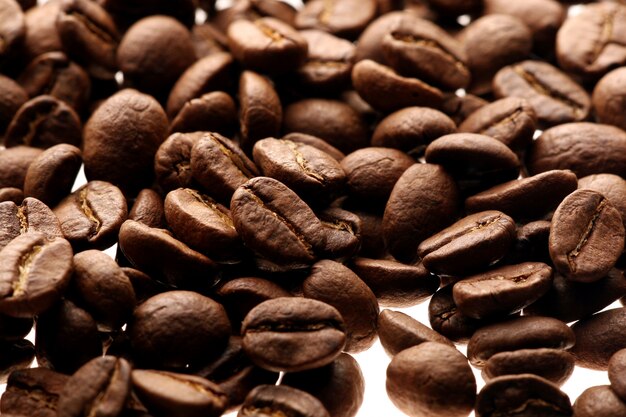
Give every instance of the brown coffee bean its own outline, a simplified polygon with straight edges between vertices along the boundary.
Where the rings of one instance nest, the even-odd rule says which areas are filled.
[[[487,381],[500,376],[506,375],[531,374],[539,376],[546,379],[559,386],[564,384],[572,374],[575,362],[574,357],[568,352],[555,349],[521,349],[510,352],[503,352],[495,354],[486,362],[482,372],[483,378]]]
[[[352,82],[355,89],[365,101],[377,110],[389,113],[410,106],[426,106],[439,107],[443,99],[442,93],[438,88],[434,87],[419,79],[404,77],[395,72],[392,68],[382,65],[370,60],[364,60],[358,62],[354,67],[352,73]]]
[[[0,26],[0,37],[2,40],[2,46],[0,49],[0,60],[4,61],[8,59],[15,49],[24,39],[26,31],[24,13],[17,2],[12,0],[2,0],[0,3],[0,20],[2,23]]]
[[[62,295],[69,282],[73,268],[71,259],[72,255],[71,247],[67,241],[61,238],[49,239],[45,234],[38,232],[29,232],[16,238],[0,251],[0,258],[2,262],[0,268],[0,312],[16,317],[31,317],[43,312],[52,306]]]
[[[500,69],[493,79],[493,87],[494,93],[498,98],[517,97],[526,99],[535,112],[539,123],[545,126],[553,126],[565,123],[582,121],[588,118],[591,106],[591,101],[589,95],[565,73],[550,64],[539,61],[528,60]]]
[[[472,410],[476,397],[476,381],[466,358],[457,349],[440,343],[426,342],[407,349],[394,356],[387,369],[386,389],[391,401],[402,411],[408,415],[418,417],[432,415],[436,415],[444,417],[459,417],[468,415]]]
[[[286,135],[282,137],[282,139],[304,144],[314,147],[326,153],[335,159],[340,162],[346,155],[335,147],[331,145],[326,141],[320,138],[310,135],[302,133],[293,132]]]
[[[24,195],[22,190],[14,187],[5,187],[0,189],[0,202],[5,202],[9,201],[17,204],[21,204],[23,199],[24,199]]]
[[[266,369],[277,371],[299,371],[316,368],[329,364],[339,355],[346,342],[346,330],[341,314],[333,307],[323,302],[307,298],[289,297],[268,300],[258,305],[249,312],[242,324],[243,346],[246,353],[254,363]]]
[[[515,223],[512,218],[500,212],[492,210],[469,215],[420,243],[417,250],[424,265],[429,271],[442,275],[448,275],[465,276],[474,271],[485,268],[501,259],[507,252],[515,240]]]
[[[611,357],[616,352],[626,347],[626,340],[623,329],[626,325],[626,309],[622,308],[612,308],[582,319],[575,323],[572,327],[573,332],[576,338],[576,343],[570,352],[575,356],[577,365],[583,367],[593,369],[606,371]]]
[[[121,226],[127,216],[127,203],[120,189],[109,183],[102,181],[90,181],[63,199],[54,209],[54,213],[58,218],[65,238],[69,240],[76,249],[90,248],[105,249],[114,243]]]
[[[5,133],[4,142],[5,146],[10,147],[22,145],[37,147],[45,149],[63,142],[80,147],[82,140],[82,126],[79,117],[69,105],[50,95],[42,95],[34,98],[23,104],[13,118]]]
[[[564,199],[555,212],[552,221],[549,243],[550,255],[556,269],[570,280],[582,282],[593,282],[605,276],[616,263],[624,248],[624,228],[622,219],[620,214],[602,194],[589,190],[577,190]]]
[[[65,385],[59,397],[57,408],[58,417],[79,417],[92,412],[104,417],[115,417],[121,414],[125,406],[130,390],[131,366],[126,360],[112,356],[105,356],[94,359],[83,366],[72,375]]]
[[[415,22],[418,16],[412,12],[404,11],[394,11],[380,16],[369,24],[362,33],[357,42],[356,51],[355,62],[361,61],[365,59],[369,59],[381,63],[386,63],[382,48],[382,40],[386,34],[390,32],[395,27],[403,20],[408,20]]]
[[[128,219],[140,222],[151,227],[163,228],[165,224],[164,202],[160,195],[155,191],[147,188],[140,191],[136,198],[128,215]]]
[[[56,28],[56,19],[60,11],[61,1],[50,1],[38,7],[34,7],[28,10],[24,15],[25,19],[26,31],[22,46],[22,53],[26,63],[40,55],[49,52],[62,51],[62,44]]]
[[[620,399],[613,389],[607,385],[602,385],[588,388],[579,396],[574,404],[574,412],[577,417],[598,417],[603,416],[610,417],[623,415],[626,411],[626,402]]]
[[[624,106],[622,97],[626,94],[626,82],[625,73],[621,67],[605,75],[596,85],[593,91],[592,99],[596,117],[598,122],[616,126],[626,130],[626,120],[623,116]],[[624,14],[626,17],[626,7],[624,7]],[[624,53],[626,58],[626,49]]]
[[[20,235],[30,232],[38,232],[42,233],[49,239],[62,238],[63,234],[58,220],[52,211],[45,204],[38,200],[30,197],[23,200],[19,206],[12,202],[6,202],[0,203],[0,250],[10,243],[12,240]]]
[[[406,307],[416,305],[430,297],[439,287],[439,278],[426,270],[421,263],[416,265],[407,265],[395,261],[361,258],[356,258],[351,262],[350,267],[373,291],[381,305],[392,307]]]
[[[35,346],[28,340],[25,339],[14,342],[0,342],[0,354],[2,355],[0,361],[0,382],[6,384],[9,377],[14,371],[30,368],[35,356]]]
[[[611,358],[608,365],[608,376],[611,383],[611,388],[623,401],[626,396],[626,349],[623,349],[616,352]]]
[[[217,385],[201,377],[160,371],[146,370],[132,370],[132,376],[133,388],[150,412],[156,415],[166,415],[174,417],[218,417],[223,413],[227,405],[227,396]]]
[[[194,292],[186,291],[169,291],[150,298],[136,308],[129,326],[129,332],[133,357],[138,364],[159,369],[184,369],[186,365],[194,366],[216,358],[226,346],[230,332],[230,323],[222,306],[211,299]],[[187,340],[184,344],[180,345],[180,340]]]
[[[313,0],[307,2],[305,5],[298,13],[295,20],[295,26],[300,29],[317,29],[325,31],[337,36],[352,39],[356,38],[365,28],[369,22],[376,17],[376,2],[372,0],[361,1],[357,0],[333,0],[329,3],[322,0]]]
[[[29,165],[42,153],[41,149],[24,146],[17,146],[17,147],[5,149],[0,149],[0,188],[11,187],[23,189],[24,181]]]
[[[551,382],[538,376],[526,374],[496,377],[486,384],[478,394],[475,411],[477,417],[514,416],[530,416],[563,417],[572,416],[572,407],[569,397]]]
[[[66,144],[59,144],[47,149],[31,163],[26,174],[24,185],[24,195],[28,197],[33,197],[53,207],[65,197],[69,194],[82,164],[82,158],[80,149],[72,145]]]
[[[11,374],[8,381],[6,391],[2,396],[0,403],[0,409],[3,414],[28,415],[36,417],[53,417],[57,415],[57,405],[59,397],[69,377],[60,373],[44,368],[32,368],[15,371]]]
[[[429,342],[441,343],[451,346],[455,346],[450,340],[404,313],[385,309],[380,314],[378,320],[378,333],[382,345],[387,355],[391,357],[404,350],[422,343]]]
[[[240,0],[235,2],[229,7],[217,11],[212,20],[218,29],[225,33],[229,25],[236,20],[243,19],[253,21],[261,17],[272,17],[293,26],[297,11],[291,4],[278,0]]]
[[[433,329],[442,335],[456,342],[461,343],[467,342],[476,330],[484,325],[484,321],[476,320],[464,315],[457,307],[454,301],[452,292],[454,286],[450,284],[439,289],[430,300],[428,307],[429,321]]]
[[[537,220],[525,224],[517,228],[517,236],[515,244],[512,250],[505,257],[502,262],[504,264],[513,264],[525,262],[542,262],[547,264],[551,264],[548,245],[550,229],[551,225],[550,221],[544,220]]]
[[[109,181],[127,193],[134,194],[152,182],[154,157],[157,150],[166,137],[168,125],[166,116],[158,102],[150,96],[131,89],[125,89],[107,99],[92,115],[85,127],[83,156],[87,180],[98,180]],[[135,138],[131,141],[126,139],[130,137]]]
[[[594,174],[579,179],[578,184],[578,189],[589,189],[600,193],[606,197],[620,213],[626,226],[626,180],[614,174]]]
[[[260,139],[277,136],[280,130],[282,122],[282,108],[279,96],[268,79],[252,71],[244,71],[241,75],[239,82],[239,95],[240,110],[239,119],[242,138],[242,146],[249,149]]]
[[[375,342],[379,309],[377,300],[371,289],[352,271],[338,262],[323,259],[312,266],[310,275],[302,282],[302,290],[305,297],[322,301],[334,307],[339,311],[345,322],[347,342],[344,351],[354,353],[366,350]]]
[[[275,415],[287,415],[295,417],[329,417],[329,414],[321,402],[311,395],[303,391],[283,385],[261,385],[252,390],[248,395],[236,417],[260,417],[268,413]]]
[[[127,29],[132,23],[146,16],[159,15],[173,16],[189,27],[193,24],[195,15],[196,5],[192,0],[181,0],[175,5],[166,0],[157,0],[146,3],[140,0],[102,0],[103,7],[112,14],[120,26]],[[199,2],[204,4],[204,1]]]
[[[609,173],[621,176],[626,176],[626,132],[613,126],[588,123],[567,123],[547,130],[536,140],[532,144],[527,154],[526,163],[529,173],[533,175],[553,169],[568,169],[572,171],[580,178],[589,175],[603,173]]]
[[[468,357],[473,366],[483,367],[488,359],[499,352],[512,351],[520,349],[539,348],[568,349],[578,342],[573,331],[562,321],[547,317],[520,317],[483,327],[476,331],[471,338],[468,345]]]
[[[327,257],[342,261],[351,258],[359,252],[361,247],[361,219],[354,213],[338,208],[329,208],[317,214],[322,224],[326,237],[326,242],[320,253],[322,257]]]
[[[181,108],[178,114],[172,121],[170,125],[170,134],[177,132],[192,132],[209,131],[227,135],[234,133],[234,128],[237,122],[237,109],[234,101],[227,93],[219,91],[203,94],[201,97],[191,99]]]
[[[420,242],[443,228],[452,222],[457,211],[459,198],[456,184],[452,178],[441,166],[432,164],[415,164],[404,172],[395,184],[386,206],[383,221],[383,233],[391,254],[399,260],[410,261],[417,257],[417,248]]]
[[[440,111],[425,107],[407,107],[391,114],[379,122],[372,136],[371,146],[396,148],[405,152],[413,156],[421,155],[428,144],[434,140],[442,136],[456,132],[455,123],[448,117]]]
[[[4,133],[5,130],[19,109],[28,99],[28,94],[23,87],[12,79],[3,75],[0,75],[0,88],[2,89],[3,93],[0,99],[0,132]]]
[[[191,133],[175,133],[171,135],[161,144],[156,153],[154,164],[154,170],[157,182],[164,192],[168,192],[174,189],[188,187],[192,184],[191,159],[191,152],[193,147],[205,133],[203,132],[195,132]]]
[[[488,104],[487,101],[477,96],[470,94],[466,94],[463,96],[458,96],[452,93],[444,93],[443,102],[440,107],[443,112],[447,115],[458,125],[459,125],[474,112]],[[455,132],[447,132],[451,134]]]

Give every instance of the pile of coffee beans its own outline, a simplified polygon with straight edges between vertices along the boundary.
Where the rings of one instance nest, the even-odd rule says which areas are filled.
[[[592,417],[626,416],[626,307],[605,309],[626,295],[626,1],[608,0],[575,5],[565,0],[312,0],[301,2],[274,0],[49,0],[0,0],[0,383],[8,384],[0,400],[2,415],[45,417],[215,417],[238,410],[238,416],[355,417],[364,399],[364,377],[354,355],[380,342],[390,358],[386,379],[387,395],[400,411],[412,417]],[[576,400],[560,389],[577,366],[608,372],[610,385],[590,387]],[[428,306],[429,324],[396,310],[421,304]]]

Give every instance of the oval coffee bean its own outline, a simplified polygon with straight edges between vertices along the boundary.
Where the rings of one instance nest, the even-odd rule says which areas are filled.
[[[591,387],[587,389],[579,396],[574,404],[574,412],[576,417],[618,417],[626,414],[626,402],[620,399],[613,389],[607,385]]]
[[[326,141],[318,137],[302,133],[293,132],[283,136],[282,139],[287,140],[298,143],[305,144],[312,146],[326,153],[335,159],[340,162],[345,156],[345,154],[335,147]]]
[[[570,352],[575,356],[577,365],[583,367],[593,369],[606,371],[611,357],[618,351],[626,347],[626,309],[622,308],[616,308],[605,310],[592,316],[581,319],[571,327],[576,338],[576,343]]]
[[[476,381],[466,358],[456,348],[438,343],[427,342],[407,349],[394,356],[387,369],[386,389],[390,399],[398,408],[411,417],[425,417],[435,415],[445,417],[465,417],[472,411],[476,397]]]
[[[16,238],[0,251],[0,312],[15,317],[32,317],[45,311],[60,299],[69,282],[73,270],[72,261],[72,250],[69,242],[61,238],[50,239],[41,232],[29,232]]]
[[[326,233],[326,244],[321,253],[321,257],[327,257],[339,260],[349,259],[359,252],[361,247],[361,219],[355,214],[349,211],[332,207],[317,214]]]
[[[624,67],[613,70],[603,77],[596,85],[593,91],[592,99],[597,121],[603,123],[616,126],[622,129],[626,129],[626,120],[623,115],[624,109],[624,105],[621,100],[625,93],[626,82]],[[623,9],[626,13],[626,8]]]
[[[125,359],[108,356],[104,356],[92,360],[84,365],[72,375],[65,385],[58,400],[57,412],[59,417],[81,417],[86,414],[98,415],[104,417],[116,417],[122,413],[131,389],[130,383],[131,371],[131,366]]]
[[[9,187],[13,187],[23,189],[24,181],[29,165],[42,153],[42,149],[24,146],[16,146],[18,147],[0,149],[0,188]]]
[[[58,220],[52,211],[42,202],[32,197],[28,197],[23,200],[19,206],[12,202],[4,202],[0,203],[0,250],[10,243],[14,238],[29,232],[39,232],[44,234],[48,239],[63,238],[63,234]]]
[[[608,365],[608,375],[611,385],[611,389],[624,401],[626,401],[626,349],[623,349],[616,352],[611,358]]]
[[[626,180],[614,174],[596,174],[580,178],[578,182],[578,188],[583,189],[590,189],[600,193],[606,197],[620,213],[626,228]]]
[[[448,275],[465,276],[478,269],[485,268],[501,259],[508,251],[515,240],[515,221],[501,212],[491,210],[470,215],[425,240],[418,247],[418,253],[425,267],[431,272],[442,275]]]
[[[4,187],[0,189],[0,202],[5,202],[9,201],[20,205],[24,198],[24,195],[22,190],[18,188],[12,187]]]
[[[495,354],[486,362],[482,372],[483,378],[487,381],[494,378],[505,375],[530,374],[536,375],[546,379],[557,385],[562,385],[567,381],[574,371],[575,359],[569,352],[561,350],[544,348],[542,349],[522,349],[509,352],[503,352]]]
[[[471,338],[468,345],[468,357],[473,366],[483,367],[486,361],[495,354],[505,351],[512,351],[520,349],[539,348],[567,349],[572,347],[577,339],[572,330],[564,323],[557,319],[546,317],[520,317],[483,327],[476,331]]]
[[[128,215],[128,219],[136,221],[147,225],[151,227],[165,227],[165,222],[164,203],[160,195],[155,191],[151,189],[143,189],[138,194],[134,202]]]
[[[346,342],[345,324],[341,314],[333,307],[320,301],[303,298],[290,297],[271,299],[260,304],[250,311],[242,323],[243,346],[246,353],[258,366],[275,371],[299,371],[315,368],[329,364],[339,355]]]
[[[499,315],[507,315],[518,311],[537,300],[550,289],[552,281],[552,268],[542,263],[528,262],[522,264],[505,266],[472,276],[454,284],[453,291],[454,301],[463,314],[473,318],[478,319]]]
[[[261,139],[276,136],[279,134],[282,121],[282,108],[279,96],[270,81],[261,75],[251,71],[244,71],[241,75],[239,82],[239,94],[240,112],[239,117],[242,147],[247,150],[251,149],[255,142]]]
[[[157,182],[164,192],[168,192],[175,189],[188,187],[192,185],[191,155],[194,145],[204,136],[205,132],[193,132],[189,133],[173,133],[160,145],[156,153],[154,163],[154,170]]]
[[[521,416],[572,417],[572,407],[569,397],[556,386],[547,380],[531,374],[522,374],[520,375],[502,376],[491,380],[481,390],[476,399],[476,417]]]
[[[2,395],[2,399],[0,403],[0,410],[2,414],[29,415],[29,413],[42,417],[53,417],[57,415],[57,405],[59,398],[64,386],[70,377],[64,374],[40,367],[36,368],[24,369],[13,372],[9,377],[5,393]]]
[[[334,35],[350,39],[356,38],[367,25],[376,15],[376,1],[372,0],[333,0],[329,3],[322,0],[313,0],[308,2],[298,13],[295,20],[295,24],[299,29],[310,28],[314,28],[326,31]]]
[[[380,314],[378,320],[378,333],[381,343],[387,354],[391,357],[404,350],[422,343],[431,342],[446,344],[450,346],[454,346],[450,340],[404,313],[385,309]]]
[[[192,99],[185,103],[171,123],[169,131],[171,135],[176,132],[201,132],[206,131],[217,132],[226,135],[234,134],[234,128],[237,123],[237,110],[236,105],[231,96],[224,92],[220,91],[214,91]]]
[[[586,282],[596,281],[606,275],[616,263],[624,248],[624,240],[625,232],[621,215],[602,194],[589,190],[582,189],[574,192],[564,199],[557,209],[552,219],[549,242],[550,255],[556,269],[562,274],[573,281]]]
[[[18,370],[30,368],[32,363],[35,358],[35,346],[29,340],[23,339],[15,342],[0,342],[0,354],[2,355],[0,361],[0,382],[6,384],[7,380],[11,373]]]
[[[284,385],[260,385],[251,391],[246,398],[239,411],[236,417],[261,417],[265,415],[286,415],[296,417],[329,417],[329,413],[320,401],[311,395],[301,390]]]
[[[155,415],[166,415],[174,417],[219,417],[227,407],[227,396],[217,385],[201,377],[170,372],[150,370],[132,370],[132,377],[133,389],[141,400],[147,407],[149,412]]]

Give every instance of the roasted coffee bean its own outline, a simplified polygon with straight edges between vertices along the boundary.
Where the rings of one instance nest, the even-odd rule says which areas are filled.
[[[119,35],[115,24],[111,16],[100,5],[84,0],[63,1],[56,23],[57,30],[64,47],[68,54],[80,63],[95,77],[103,79],[111,78],[117,70],[115,55],[119,40]]]
[[[469,133],[457,133],[440,137],[429,144],[425,153],[426,162],[441,165],[457,180],[460,188],[466,192],[481,190],[518,177],[520,168],[520,161],[513,151],[503,143],[491,137],[485,135]]]
[[[378,333],[381,343],[387,354],[391,357],[404,350],[422,343],[429,342],[442,343],[450,346],[454,346],[450,340],[416,320],[410,316],[404,313],[385,309],[380,314],[378,320]]]
[[[235,142],[216,133],[207,132],[202,135],[193,146],[190,157],[190,165],[194,179],[216,198],[224,202],[228,202],[237,188],[253,177],[259,174],[256,166],[243,152]]]
[[[161,0],[151,1],[147,3],[141,0],[103,0],[101,3],[106,10],[110,12],[117,21],[119,26],[126,28],[136,21],[144,17],[154,15],[165,15],[175,17],[187,26],[191,26],[194,21],[194,12],[196,8],[196,4],[191,0],[181,0],[175,5],[166,0]],[[204,1],[199,2],[204,4]]]
[[[297,143],[282,139],[266,138],[257,142],[254,146],[252,154],[255,162],[262,174],[280,181],[312,205],[322,205],[330,201],[343,192],[346,179],[346,174],[339,163],[334,158],[322,151],[309,145]]]
[[[379,122],[372,136],[371,146],[396,148],[405,152],[413,156],[421,155],[428,144],[438,138],[445,135],[454,133],[456,129],[455,123],[450,118],[440,111],[426,107],[406,107],[391,114]]]
[[[418,247],[418,253],[424,265],[429,271],[441,275],[448,275],[465,276],[477,270],[485,268],[501,259],[510,248],[516,238],[515,231],[515,223],[512,218],[500,212],[492,210],[469,215],[420,243]]]
[[[443,112],[447,115],[458,125],[459,125],[470,115],[482,107],[483,107],[489,103],[487,101],[477,96],[470,94],[466,94],[463,96],[458,96],[453,93],[444,93],[443,102],[440,107]],[[450,134],[455,132],[446,132]]]
[[[83,154],[86,179],[107,181],[117,186],[124,192],[132,194],[151,184],[154,175],[153,170],[155,153],[166,137],[168,125],[167,118],[158,102],[152,97],[131,89],[126,89],[115,94],[102,103],[92,115],[85,126]]]
[[[152,414],[157,415],[177,417],[218,417],[223,413],[227,405],[227,396],[217,385],[205,379],[200,377],[169,372],[149,370],[132,370],[132,377],[133,388],[141,400]]]
[[[575,323],[572,327],[573,332],[576,338],[576,343],[570,352],[575,356],[577,365],[587,368],[606,371],[611,357],[614,353],[626,347],[626,340],[623,329],[626,327],[626,309],[622,308],[616,308],[605,310],[590,317],[584,318]]]
[[[620,213],[626,226],[626,180],[614,174],[594,174],[579,179],[578,184],[578,189],[589,189],[603,194],[613,205]]]
[[[390,399],[398,408],[408,415],[416,417],[435,415],[450,417],[458,417],[467,416],[472,410],[476,397],[476,380],[466,359],[456,348],[439,343],[427,342],[407,349],[394,356],[387,369],[386,389]],[[451,397],[450,392],[455,392]]]
[[[5,342],[18,342],[25,338],[31,330],[33,326],[33,318],[17,318],[2,314],[0,317],[0,343]]]
[[[69,194],[82,164],[82,158],[80,149],[72,145],[66,144],[59,144],[47,149],[31,163],[26,174],[24,185],[24,195],[27,197],[33,197],[38,199],[49,206],[53,207],[65,197]]]
[[[283,129],[285,133],[297,132],[317,136],[343,152],[350,152],[368,145],[368,127],[360,114],[348,105],[339,101],[327,99],[304,99],[288,105],[284,110]]]
[[[626,120],[623,115],[625,109],[624,104],[621,100],[626,93],[626,74],[624,68],[619,68],[605,75],[595,86],[592,97],[593,105],[597,121],[603,123],[616,126],[626,130]],[[624,16],[626,16],[626,7],[623,7],[624,11]],[[626,48],[624,48],[624,55],[626,61]]]
[[[37,317],[35,329],[35,336],[36,356],[38,364],[58,371],[63,373],[72,374],[91,359],[102,356],[103,351],[101,338],[97,328],[97,324],[88,312],[78,307],[66,298]]]
[[[196,250],[218,261],[235,261],[240,258],[243,247],[228,209],[209,197],[197,191],[187,188],[182,188],[169,192],[165,199],[165,216],[168,225],[176,236],[179,236],[181,240]]]
[[[453,295],[455,303],[464,315],[477,319],[481,319],[492,316],[501,315],[507,315],[518,311],[537,300],[550,289],[552,281],[552,268],[545,264],[529,262],[524,264],[505,266],[475,275],[454,284]]]
[[[4,149],[0,149],[0,188],[11,187],[23,189],[24,181],[29,165],[42,153],[42,149],[24,146],[18,146],[12,148]]]
[[[29,368],[35,357],[35,346],[28,340],[19,340],[15,342],[0,342],[0,382],[6,385],[9,375],[15,371]]]
[[[89,250],[74,255],[74,273],[72,285],[77,293],[78,302],[85,307],[99,324],[101,330],[116,330],[122,327],[130,317],[136,302],[133,286],[128,278],[114,260],[104,253],[96,250]]]
[[[0,49],[0,59],[3,61],[7,60],[10,55],[15,52],[14,49],[24,39],[26,32],[24,13],[17,2],[12,0],[2,0],[0,3],[0,20],[2,23],[0,26],[0,37],[2,40],[2,46]]]
[[[541,377],[529,374],[496,377],[486,384],[478,394],[475,411],[477,417],[513,416],[528,417],[534,416],[557,417],[567,417],[572,416],[572,407],[569,397],[554,384]]]
[[[604,3],[585,5],[579,14],[567,18],[559,31],[556,41],[556,52],[558,60],[560,66],[567,71],[591,78],[598,78],[613,68],[626,64],[626,50],[623,45],[626,40],[626,35],[623,28],[624,21],[626,17],[626,6],[618,4]]]
[[[331,145],[326,141],[318,137],[302,133],[292,132],[282,137],[282,139],[291,141],[296,143],[300,143],[312,146],[326,153],[335,159],[340,162],[345,156],[345,154],[335,147]]]
[[[337,36],[353,39],[357,37],[364,30],[367,25],[376,15],[376,0],[370,0],[361,1],[357,0],[333,0],[329,3],[322,0],[310,0],[305,5],[298,13],[295,20],[295,26],[300,29],[317,29],[325,31]]]
[[[239,116],[242,145],[246,148],[250,149],[260,139],[277,136],[280,130],[282,122],[282,108],[279,96],[269,80],[258,74],[252,71],[244,71],[241,75],[239,82],[239,94],[240,114]]]
[[[188,187],[192,184],[191,157],[192,148],[205,133],[203,132],[194,132],[192,133],[175,133],[171,135],[161,144],[156,153],[154,164],[154,170],[157,182],[164,192],[168,192],[174,189]]]
[[[382,63],[386,62],[382,49],[382,40],[386,34],[390,32],[395,26],[399,25],[401,20],[406,19],[415,22],[417,17],[414,13],[403,11],[395,11],[380,16],[369,24],[362,33],[357,42],[355,61],[356,62],[366,59],[370,59],[376,62]]]
[[[255,364],[269,370],[293,372],[316,368],[329,364],[340,354],[346,344],[346,333],[344,321],[340,313],[333,307],[323,302],[305,298],[289,297],[271,299],[259,304],[249,312],[242,324],[243,346],[246,353]]]
[[[487,381],[494,378],[505,375],[530,374],[536,375],[546,379],[559,386],[564,384],[572,374],[575,362],[574,358],[569,352],[561,350],[560,349],[522,349],[509,352],[503,352],[495,354],[486,362],[482,372],[483,378]]]
[[[65,239],[59,238],[50,239],[45,234],[38,232],[28,232],[14,239],[0,251],[1,264],[0,269],[0,312],[16,317],[31,317],[45,311],[59,300],[68,284],[72,273],[72,252],[70,244]]]
[[[24,198],[24,195],[22,190],[18,188],[12,187],[5,187],[0,189],[0,203],[9,201],[17,204],[21,204]]]
[[[573,281],[590,282],[596,281],[606,275],[616,263],[624,248],[624,228],[621,215],[603,195],[594,191],[582,189],[574,192],[564,199],[555,212],[552,221],[549,243],[550,255],[556,269],[562,274]]]
[[[136,308],[128,328],[133,356],[137,364],[162,369],[184,369],[186,365],[196,366],[200,363],[216,359],[226,346],[231,328],[225,311],[221,305],[209,298],[191,291],[169,291],[150,298]],[[180,340],[186,340],[184,344],[180,344]]]
[[[439,279],[427,271],[421,263],[416,265],[407,265],[391,260],[356,258],[350,265],[351,269],[371,288],[381,305],[392,307],[406,307],[418,304],[425,300],[435,292],[439,286]]]
[[[574,415],[578,417],[617,417],[626,414],[626,402],[620,399],[613,389],[607,385],[597,386],[586,389],[576,400],[573,407]]]
[[[128,219],[140,222],[151,227],[164,227],[165,223],[164,203],[163,200],[157,192],[151,189],[144,189],[139,192],[128,215]]]
[[[176,116],[186,103],[195,98],[198,98],[209,92],[217,90],[224,90],[229,91],[234,85],[234,79],[231,73],[233,63],[233,59],[231,55],[227,53],[217,53],[198,60],[185,71],[176,82],[172,88],[168,98],[166,108],[168,116],[172,119]]]
[[[152,277],[171,286],[186,289],[207,289],[215,283],[215,263],[208,257],[190,248],[182,242],[178,240],[166,229],[154,228],[132,220],[128,220],[122,224],[119,233],[119,246],[123,254],[133,266]]]
[[[611,383],[611,388],[623,401],[626,397],[626,350],[623,349],[616,352],[611,358],[608,365],[608,376]]]
[[[69,240],[76,249],[94,248],[99,249],[106,249],[115,242],[119,230],[127,215],[127,203],[120,189],[109,183],[102,181],[90,181],[63,199],[54,209],[54,214],[58,217],[64,237]]]
[[[491,81],[496,72],[503,67],[528,58],[533,46],[532,32],[524,22],[516,17],[502,14],[494,14],[484,16],[474,21],[463,30],[458,36],[462,44],[466,57],[467,66],[471,72],[471,83],[468,90],[475,94],[483,95],[492,91]]]
[[[196,24],[192,27],[191,32],[192,39],[196,55],[199,59],[220,52],[224,52],[227,48],[227,37],[219,30],[215,24],[215,19],[211,22],[206,22],[202,24]]]
[[[555,169],[568,169],[572,171],[580,178],[593,174],[606,173],[614,174],[624,177],[626,173],[626,132],[613,126],[588,123],[567,123],[547,130],[536,140],[532,144],[526,157],[526,166],[531,175]]]
[[[345,351],[353,353],[366,350],[375,342],[379,309],[376,297],[370,288],[353,272],[345,266],[337,262],[329,260],[322,260],[312,266],[310,275],[302,282],[302,292],[305,297],[322,301],[336,308],[344,319],[347,337]]]
[[[24,14],[26,29],[25,37],[23,41],[21,55],[23,55],[25,62],[29,62],[33,59],[42,54],[49,52],[62,51],[62,43],[56,28],[56,19],[60,11],[61,1],[50,1],[38,7],[34,7],[30,9]]]
[[[525,99],[514,97],[510,97],[495,101],[479,109],[467,117],[459,126],[459,132],[475,133],[493,137],[506,145],[514,151],[523,151],[532,141],[537,122],[537,118],[534,110]]]
[[[2,88],[3,93],[0,99],[0,132],[3,133],[8,126],[14,116],[20,108],[28,99],[28,94],[22,86],[10,78],[0,74],[0,88]]]
[[[287,415],[295,417],[329,417],[329,413],[320,401],[311,395],[301,390],[283,385],[261,385],[252,390],[247,396],[236,417],[260,417],[267,414],[274,415]]]
[[[137,302],[137,304],[140,304],[147,299],[153,296],[171,289],[165,285],[153,279],[148,275],[136,269],[128,267],[123,267],[121,268],[132,284]]]
[[[87,414],[97,414],[104,417],[115,417],[121,414],[125,406],[130,390],[131,366],[126,360],[112,356],[104,356],[92,360],[84,365],[72,375],[65,385],[59,397],[57,408],[58,417],[81,417]]]
[[[57,415],[57,405],[59,397],[69,377],[60,373],[44,368],[30,368],[32,369],[17,370],[10,375],[7,385],[6,391],[2,396],[0,403],[0,409],[3,414],[28,415],[35,417],[53,417]]]
[[[355,417],[363,401],[365,386],[364,378],[358,363],[353,357],[346,353],[342,353],[330,364],[324,367],[312,370],[295,373],[286,373],[282,379],[281,384],[296,388],[307,392],[320,400],[331,416],[342,417]]]
[[[205,131],[216,132],[225,135],[229,135],[233,133],[237,122],[237,109],[234,101],[227,93],[218,91],[205,94],[197,98],[193,98],[184,104],[170,125],[170,133],[181,132],[196,132]]]
[[[238,0],[225,9],[218,10],[212,20],[218,30],[226,32],[229,25],[236,20],[244,19],[253,21],[261,17],[272,17],[293,26],[297,11],[291,4],[280,0]]]
[[[468,357],[473,366],[483,367],[488,359],[497,353],[521,349],[540,348],[567,349],[572,347],[577,339],[573,331],[565,323],[553,318],[545,317],[520,317],[483,327],[476,331],[471,338],[468,345]]]
[[[383,221],[383,233],[390,252],[393,256],[402,261],[411,261],[417,257],[417,246],[425,239],[451,223],[458,209],[459,201],[458,189],[454,180],[441,166],[432,164],[415,164],[403,173],[394,186],[386,206]]]
[[[326,233],[321,222],[306,203],[299,198],[294,192],[278,181],[267,177],[257,177],[248,181],[236,190],[232,198],[230,208],[235,227],[247,247],[251,249],[267,263],[266,268],[303,268],[315,262],[317,253],[326,246]],[[256,227],[259,222],[268,226],[264,228]]]
[[[245,20],[237,20],[230,24],[227,31],[229,46],[233,55],[243,66],[257,71],[280,74],[294,70],[303,64],[306,59],[308,48],[306,40],[291,26],[274,18],[264,17],[253,21]]]
[[[473,319],[465,315],[459,310],[454,301],[452,292],[454,286],[450,284],[438,290],[430,300],[428,307],[429,321],[432,328],[439,333],[453,341],[460,343],[467,342],[477,329],[485,325],[484,321]]]
[[[550,170],[530,177],[508,181],[467,198],[465,202],[466,211],[473,212],[490,209],[502,211],[517,220],[537,219],[557,208],[564,198],[576,190],[578,182],[575,174],[568,170]]]
[[[43,95],[34,98],[23,104],[14,116],[5,133],[4,143],[7,148],[22,145],[31,146],[45,149],[63,142],[80,147],[82,140],[82,127],[81,122],[77,114],[69,105],[50,95]]]
[[[19,206],[12,202],[6,202],[0,203],[0,250],[10,243],[14,238],[29,232],[38,232],[43,233],[47,239],[63,238],[63,234],[58,220],[50,209],[40,201],[30,197],[23,200]]]
[[[417,19],[414,21],[400,20],[398,25],[383,37],[381,45],[386,61],[400,74],[421,79],[428,83],[439,86],[447,90],[454,90],[466,87],[470,81],[470,72],[467,65],[467,57],[461,43],[456,40],[435,24],[425,20]]]
[[[377,110],[389,113],[410,106],[428,106],[439,107],[443,99],[443,93],[437,88],[419,79],[404,77],[395,72],[392,68],[375,62],[371,60],[364,60],[358,62],[354,67],[352,73],[352,82],[355,89],[366,102]]]

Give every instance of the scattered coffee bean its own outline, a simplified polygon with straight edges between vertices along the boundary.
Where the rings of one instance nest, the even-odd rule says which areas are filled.
[[[311,395],[298,389],[283,385],[260,385],[251,391],[248,395],[237,415],[239,417],[260,417],[267,414],[280,415],[287,415],[297,417],[329,417],[329,413],[320,401]]]
[[[546,379],[558,385],[562,385],[567,381],[574,371],[575,359],[569,352],[561,350],[541,348],[539,349],[522,349],[509,352],[503,352],[495,354],[486,362],[482,372],[483,378],[487,381],[494,378],[505,375],[530,374],[536,375]]]

